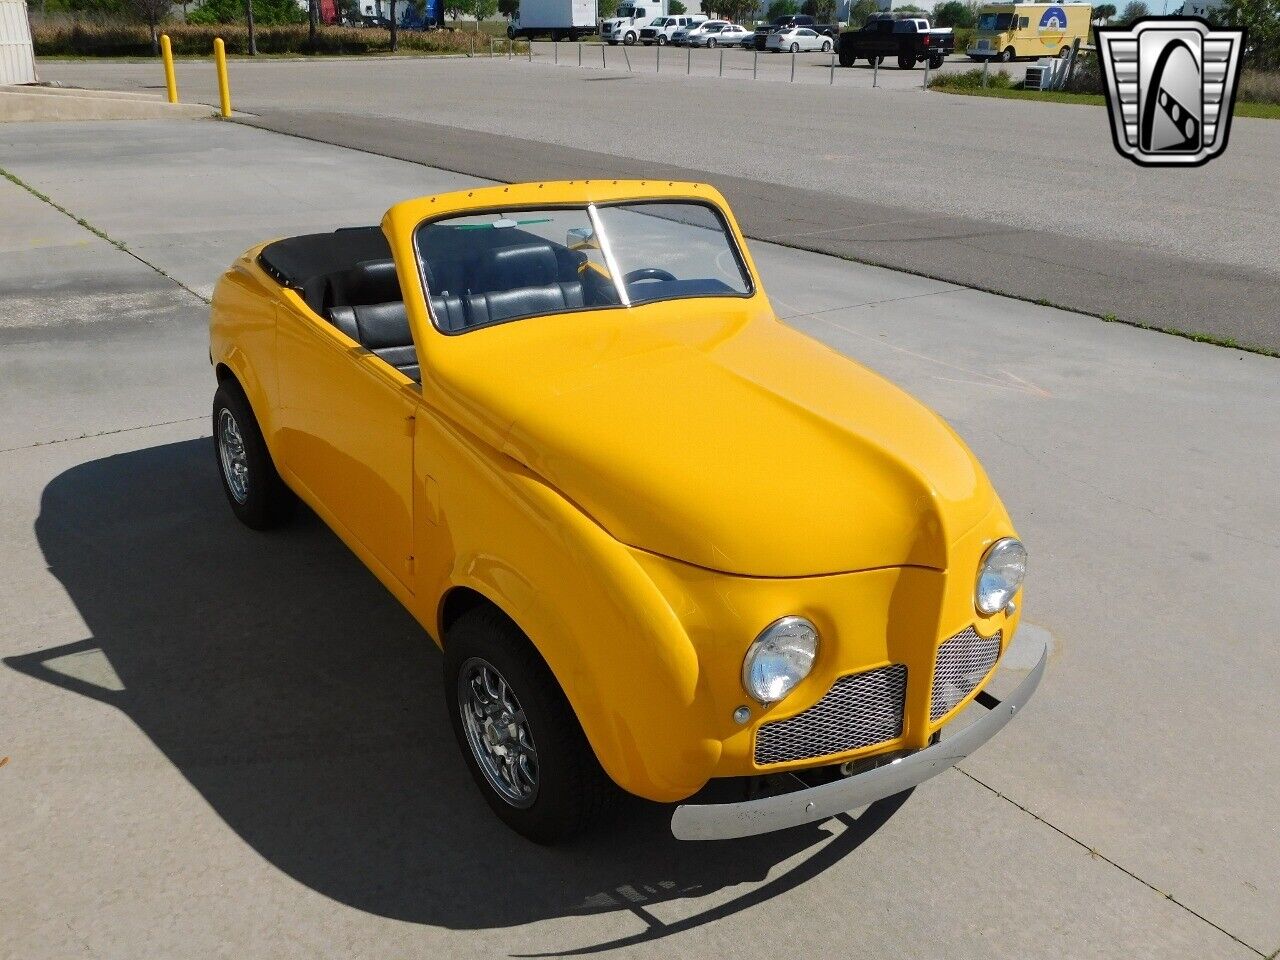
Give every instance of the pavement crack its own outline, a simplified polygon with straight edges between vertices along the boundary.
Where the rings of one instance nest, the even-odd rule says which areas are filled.
[[[827,313],[923,298],[933,297],[966,289],[958,285],[949,285],[943,289],[921,293],[841,305],[804,313],[785,315],[779,315],[778,319],[785,321],[790,321],[812,317],[817,317]]]
[[[206,417],[200,416],[140,425],[90,433],[44,441],[38,441],[33,443],[0,449],[0,454],[32,449],[76,441],[131,432],[165,426],[204,421]]]
[[[18,187],[25,190],[33,196],[74,221],[80,226],[158,274],[207,305],[211,303],[210,299],[202,295],[160,267],[144,258],[132,250],[123,242],[112,237],[99,227],[78,216],[8,170],[0,166],[0,175]]]
[[[1108,856],[1030,809],[957,765],[956,771],[1079,847],[1092,857],[1101,860],[1169,901],[1190,915],[1201,921],[1264,960],[1276,960],[1280,955],[1280,949],[1269,956],[1264,955],[1261,950],[1253,946],[1166,891],[1161,889]]]

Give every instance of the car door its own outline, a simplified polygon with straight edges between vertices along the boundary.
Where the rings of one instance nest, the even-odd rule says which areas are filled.
[[[303,486],[341,535],[408,590],[413,591],[413,418],[421,392],[419,385],[309,311],[299,300],[295,306],[280,306],[277,318],[277,371],[280,399],[279,430],[284,466],[294,483]]]

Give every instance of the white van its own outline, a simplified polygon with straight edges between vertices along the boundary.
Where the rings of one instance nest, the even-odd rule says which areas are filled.
[[[698,24],[706,21],[707,17],[700,15],[681,15],[661,17],[656,18],[650,26],[641,29],[639,37],[640,42],[645,45],[665,45],[670,42],[677,30],[687,30]]]

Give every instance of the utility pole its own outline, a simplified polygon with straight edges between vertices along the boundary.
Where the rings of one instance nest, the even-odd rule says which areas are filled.
[[[397,0],[390,0],[390,49],[392,53],[396,53],[398,46],[398,26],[396,14],[396,6]]]
[[[312,54],[316,54],[317,44],[317,36],[319,16],[319,0],[308,0],[309,38],[309,49]]]
[[[245,0],[245,7],[247,27],[248,47],[248,54],[255,57],[257,53],[253,9],[253,0]]]

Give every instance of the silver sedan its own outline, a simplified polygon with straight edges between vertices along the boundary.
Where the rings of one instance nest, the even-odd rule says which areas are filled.
[[[745,39],[754,36],[753,32],[735,24],[726,24],[722,25],[709,25],[704,32],[699,32],[691,34],[688,39],[689,45],[711,47],[730,45],[740,45]]]
[[[766,48],[777,52],[788,51],[794,53],[812,51],[830,52],[834,46],[831,38],[820,34],[808,27],[792,27],[776,33],[770,33],[766,41]]]

